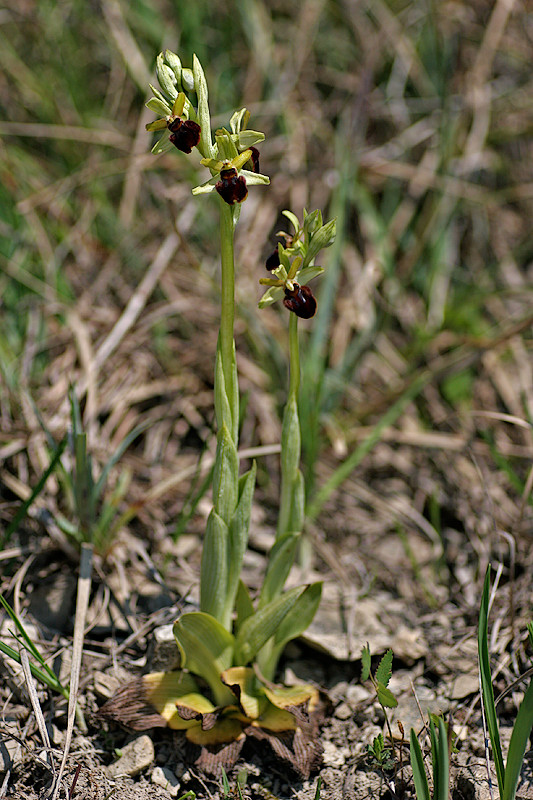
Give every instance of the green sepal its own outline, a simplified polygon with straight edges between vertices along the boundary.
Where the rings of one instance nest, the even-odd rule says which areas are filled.
[[[202,678],[207,682],[213,693],[214,700],[217,705],[231,705],[234,701],[234,696],[220,679],[221,673],[232,665],[235,645],[234,637],[215,619],[211,615],[201,612],[191,612],[180,617],[173,627],[173,631],[181,657],[182,666]]]
[[[229,628],[230,620],[226,618],[225,610],[227,599],[228,561],[228,527],[222,518],[212,509],[207,521],[202,551],[200,589],[200,609],[221,621],[225,628]]]
[[[280,657],[287,643],[293,639],[303,634],[313,620],[319,606],[322,592],[322,582],[317,582],[304,588],[299,597],[280,622],[275,631],[272,642],[269,642],[264,652],[259,653],[257,660],[263,675],[267,680],[272,680]],[[298,587],[301,591],[304,587]]]
[[[213,475],[213,504],[217,512],[228,525],[236,510],[238,495],[238,485],[239,463],[236,447],[225,422],[223,422],[217,434],[217,446],[216,457]]]
[[[283,210],[282,213],[292,224],[294,228],[294,232],[297,233],[300,229],[300,224],[298,219],[296,215],[292,212],[288,210]]]
[[[233,134],[238,134],[246,129],[250,117],[250,113],[247,108],[242,108],[241,110],[234,112],[230,120],[230,127]]]
[[[245,177],[248,186],[257,185],[270,185],[270,178],[262,173],[257,173],[244,169],[239,170],[239,174]]]
[[[153,112],[162,116],[165,117],[170,115],[167,104],[162,102],[158,98],[152,97],[145,105]],[[163,122],[164,126],[161,127],[166,127],[166,119],[162,120],[155,121],[159,123]],[[147,130],[154,130],[154,128],[150,128],[146,127]],[[150,125],[154,125],[156,123],[149,123]]]
[[[167,129],[163,134],[163,135],[154,145],[151,150],[152,154],[159,155],[170,151],[174,149],[174,145],[170,141],[169,137],[171,132]]]
[[[241,579],[239,580],[235,603],[236,621],[235,628],[238,633],[244,621],[254,614],[254,608],[250,594],[246,586]]]
[[[225,128],[215,130],[215,138],[219,157],[223,160],[233,161],[239,154],[234,138]]]
[[[303,587],[296,587],[270,602],[246,620],[239,629],[236,639],[235,652],[235,662],[244,665],[252,661],[263,646],[274,634],[303,591]]]
[[[201,128],[201,136],[198,148],[202,156],[214,158],[216,154],[211,137],[211,126],[208,99],[208,91],[205,76],[201,65],[196,55],[193,55],[193,67],[194,85],[198,100],[198,122]],[[182,71],[182,79],[184,72]]]
[[[287,532],[278,538],[270,552],[267,569],[261,590],[258,608],[262,608],[282,591],[293,563],[299,537],[299,533]]]
[[[239,479],[239,498],[236,509],[229,526],[228,553],[228,575],[226,595],[226,607],[231,615],[235,602],[243,559],[248,545],[250,521],[256,474],[256,463],[254,462],[251,469]]]
[[[167,110],[165,111],[165,115],[169,116],[172,112],[172,105],[164,95],[155,87],[150,83],[149,86],[153,93],[156,99],[158,99]]]
[[[322,213],[320,209],[317,209],[310,213],[308,213],[304,208],[303,215],[303,223],[302,227],[304,232],[305,240],[306,244],[309,244],[312,238],[323,225]]]
[[[264,308],[283,298],[284,294],[284,288],[275,286],[270,286],[265,292],[261,298],[258,303],[258,308]]]

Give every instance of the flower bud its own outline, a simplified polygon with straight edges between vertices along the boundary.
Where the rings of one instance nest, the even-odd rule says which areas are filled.
[[[294,282],[292,290],[285,286],[285,296],[283,300],[285,307],[296,314],[300,318],[308,319],[314,316],[317,306],[316,300],[312,293],[310,287],[306,285],[302,286]]]
[[[178,91],[176,87],[177,81],[176,77],[172,69],[164,63],[163,55],[161,52],[156,59],[156,72],[159,83],[164,93],[173,101],[178,96]]]
[[[195,90],[195,85],[193,71],[187,68],[183,68],[181,74],[181,79],[184,90],[191,92]]]
[[[164,54],[164,58],[166,63],[172,70],[176,79],[176,83],[179,89],[181,86],[181,71],[182,73],[181,61],[177,55],[171,51],[167,49]]]

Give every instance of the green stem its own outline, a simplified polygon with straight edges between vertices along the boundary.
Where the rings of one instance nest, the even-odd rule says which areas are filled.
[[[289,391],[283,419],[281,447],[281,492],[277,534],[278,538],[287,532],[300,533],[302,523],[301,514],[295,509],[302,504],[299,468],[301,452],[301,442],[300,425],[298,411],[298,398],[300,382],[300,366],[298,328],[298,317],[290,312],[289,323]]]
[[[298,327],[298,318],[296,314],[290,312],[289,321],[289,398],[294,397],[298,402],[298,397],[300,382],[300,359],[299,350]]]
[[[233,210],[231,206],[221,200],[220,235],[221,257],[221,314],[219,340],[219,346],[226,393],[229,403],[232,419],[225,421],[236,447],[238,435],[238,408],[239,404],[238,387],[235,378],[235,357],[234,334],[235,299],[234,242],[234,231],[235,227]],[[222,422],[218,420],[219,427]]]

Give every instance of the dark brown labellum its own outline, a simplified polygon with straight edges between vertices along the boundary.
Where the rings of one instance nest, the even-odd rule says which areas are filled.
[[[260,154],[258,149],[253,146],[248,148],[251,152],[250,162],[252,167],[251,171],[255,173],[260,173],[259,162],[259,158]]]
[[[240,203],[246,199],[248,192],[245,177],[239,176],[235,167],[221,168],[220,175],[220,179],[215,185],[215,189],[226,203],[232,205],[236,202]]]
[[[169,137],[170,141],[181,151],[188,154],[192,152],[192,148],[199,144],[201,129],[199,124],[191,120],[181,120],[178,116],[168,122],[167,126],[171,133]]]
[[[314,316],[317,306],[316,300],[312,293],[310,287],[306,285],[302,286],[294,282],[294,287],[292,291],[286,287],[285,290],[285,297],[283,300],[284,306],[301,318],[308,319]]]
[[[265,266],[267,270],[272,271],[281,265],[280,263],[278,247],[276,247],[270,255],[266,258]]]

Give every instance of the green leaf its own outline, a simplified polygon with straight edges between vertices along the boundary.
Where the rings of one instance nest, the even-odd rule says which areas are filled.
[[[502,754],[492,681],[488,648],[488,621],[490,586],[490,564],[486,572],[479,615],[478,640],[478,652],[483,704],[490,738],[498,783],[500,797],[503,798],[505,769]]]
[[[533,725],[533,681],[531,681],[525,693],[517,714],[511,737],[505,769],[504,788],[502,800],[514,800],[526,749]]]
[[[287,643],[293,639],[303,634],[313,620],[320,603],[322,588],[322,583],[318,582],[306,587],[291,609],[287,612],[275,631],[272,642],[268,642],[264,652],[260,652],[257,660],[266,679],[272,680],[280,657]]]
[[[282,591],[291,568],[293,564],[297,545],[300,534],[298,533],[288,532],[278,537],[269,555],[268,564],[266,573],[261,590],[259,602],[259,609],[268,603]]]
[[[297,587],[275,599],[244,621],[240,628],[236,639],[235,656],[236,663],[245,665],[251,661],[269,638],[274,635],[284,618],[294,605],[296,601],[303,591],[303,587]]]
[[[228,525],[236,510],[238,491],[238,483],[239,463],[236,448],[226,424],[222,424],[217,436],[217,447],[215,465],[213,475],[213,504],[218,514]]]
[[[6,529],[2,541],[2,547],[5,548],[12,536],[26,516],[30,507],[43,489],[49,477],[53,472],[58,464],[67,444],[67,437],[65,437],[56,447],[48,466],[36,484],[29,497],[22,504]]]
[[[211,126],[208,99],[208,89],[203,69],[200,62],[197,57],[193,54],[193,66],[194,86],[198,100],[198,122],[201,128],[201,135],[199,147],[201,154],[205,157],[216,158],[216,153],[211,137]],[[182,80],[185,81],[186,75],[186,71],[182,69]]]
[[[430,800],[430,794],[428,782],[420,746],[415,731],[411,727],[410,736],[410,758],[413,774],[416,796],[417,800]]]
[[[200,609],[221,622],[225,628],[230,628],[230,614],[226,614],[228,571],[228,526],[213,508],[207,522],[202,552],[200,588]]]
[[[201,612],[192,612],[183,615],[173,626],[173,630],[181,657],[182,666],[207,681],[212,691],[217,705],[227,705],[234,702],[234,697],[220,679],[221,673],[233,664],[235,642],[234,638],[218,621],[208,614]]]
[[[242,580],[239,580],[238,588],[235,602],[236,620],[236,630],[239,631],[244,621],[254,614],[254,607],[248,590]]]
[[[392,673],[393,651],[389,648],[382,658],[376,671],[375,678],[377,682],[383,684],[384,687],[388,686]]]
[[[111,470],[120,459],[132,442],[143,432],[149,427],[150,423],[147,421],[136,426],[121,442],[105,465],[96,484],[94,492],[96,500],[99,499],[104,489]]]
[[[228,552],[228,578],[226,594],[226,607],[230,615],[233,610],[243,559],[248,543],[251,512],[255,484],[256,470],[256,463],[254,462],[251,469],[239,479],[239,499],[236,510],[229,525]]]
[[[365,682],[369,678],[370,674],[371,662],[371,656],[368,643],[367,645],[363,647],[362,654],[362,660],[361,679],[360,677],[361,682]]]
[[[378,700],[382,706],[389,708],[394,708],[398,705],[398,701],[390,689],[389,689],[381,683],[377,681],[377,688],[376,688]]]

